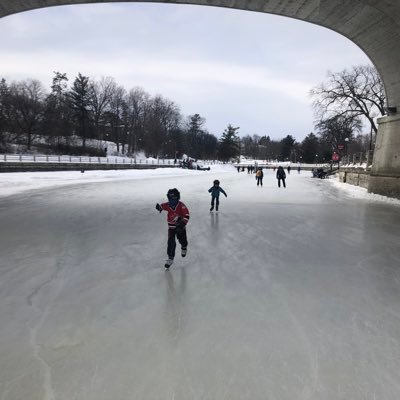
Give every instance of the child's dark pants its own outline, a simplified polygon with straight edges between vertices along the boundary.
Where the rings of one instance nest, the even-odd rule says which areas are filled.
[[[178,240],[182,247],[182,248],[186,248],[188,244],[187,240],[186,229],[184,228],[176,228],[174,229],[168,229],[168,241],[167,252],[168,256],[170,259],[174,259],[175,255],[176,243],[175,236],[176,236]]]
[[[211,204],[212,210],[214,207],[214,202],[216,202],[216,209],[218,212],[219,202],[219,197],[213,196],[212,195]]]

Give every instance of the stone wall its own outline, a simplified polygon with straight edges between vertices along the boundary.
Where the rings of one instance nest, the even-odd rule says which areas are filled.
[[[370,171],[368,171],[357,169],[348,169],[344,170],[339,171],[339,178],[340,182],[347,183],[355,186],[359,186],[368,189],[369,182],[370,176]]]

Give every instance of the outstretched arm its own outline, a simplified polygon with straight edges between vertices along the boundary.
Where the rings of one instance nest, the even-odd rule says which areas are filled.
[[[221,188],[220,187],[220,191],[225,195],[226,198],[227,196],[227,195],[225,191]]]

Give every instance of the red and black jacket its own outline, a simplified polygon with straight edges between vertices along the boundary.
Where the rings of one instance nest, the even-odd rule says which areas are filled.
[[[178,201],[177,205],[173,208],[166,202],[161,204],[161,208],[167,212],[167,221],[169,229],[175,229],[180,222],[186,226],[188,222],[190,217],[188,209],[182,201]]]

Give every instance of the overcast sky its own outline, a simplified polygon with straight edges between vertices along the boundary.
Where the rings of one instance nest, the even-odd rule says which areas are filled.
[[[332,31],[301,21],[273,15],[202,6],[142,3],[114,3],[55,7],[22,13],[0,19],[0,75],[9,81],[30,78],[40,79],[49,90],[54,71],[66,72],[71,84],[78,72],[95,79],[110,76],[127,89],[140,86],[152,95],[161,94],[179,105],[184,116],[197,113],[206,118],[207,130],[219,137],[229,123],[240,128],[240,135],[252,134],[269,135],[276,140],[290,134],[300,141],[313,130],[314,118],[308,93],[311,88],[325,80],[327,71],[337,71],[356,65],[369,63],[368,58],[359,48],[347,39]]]

